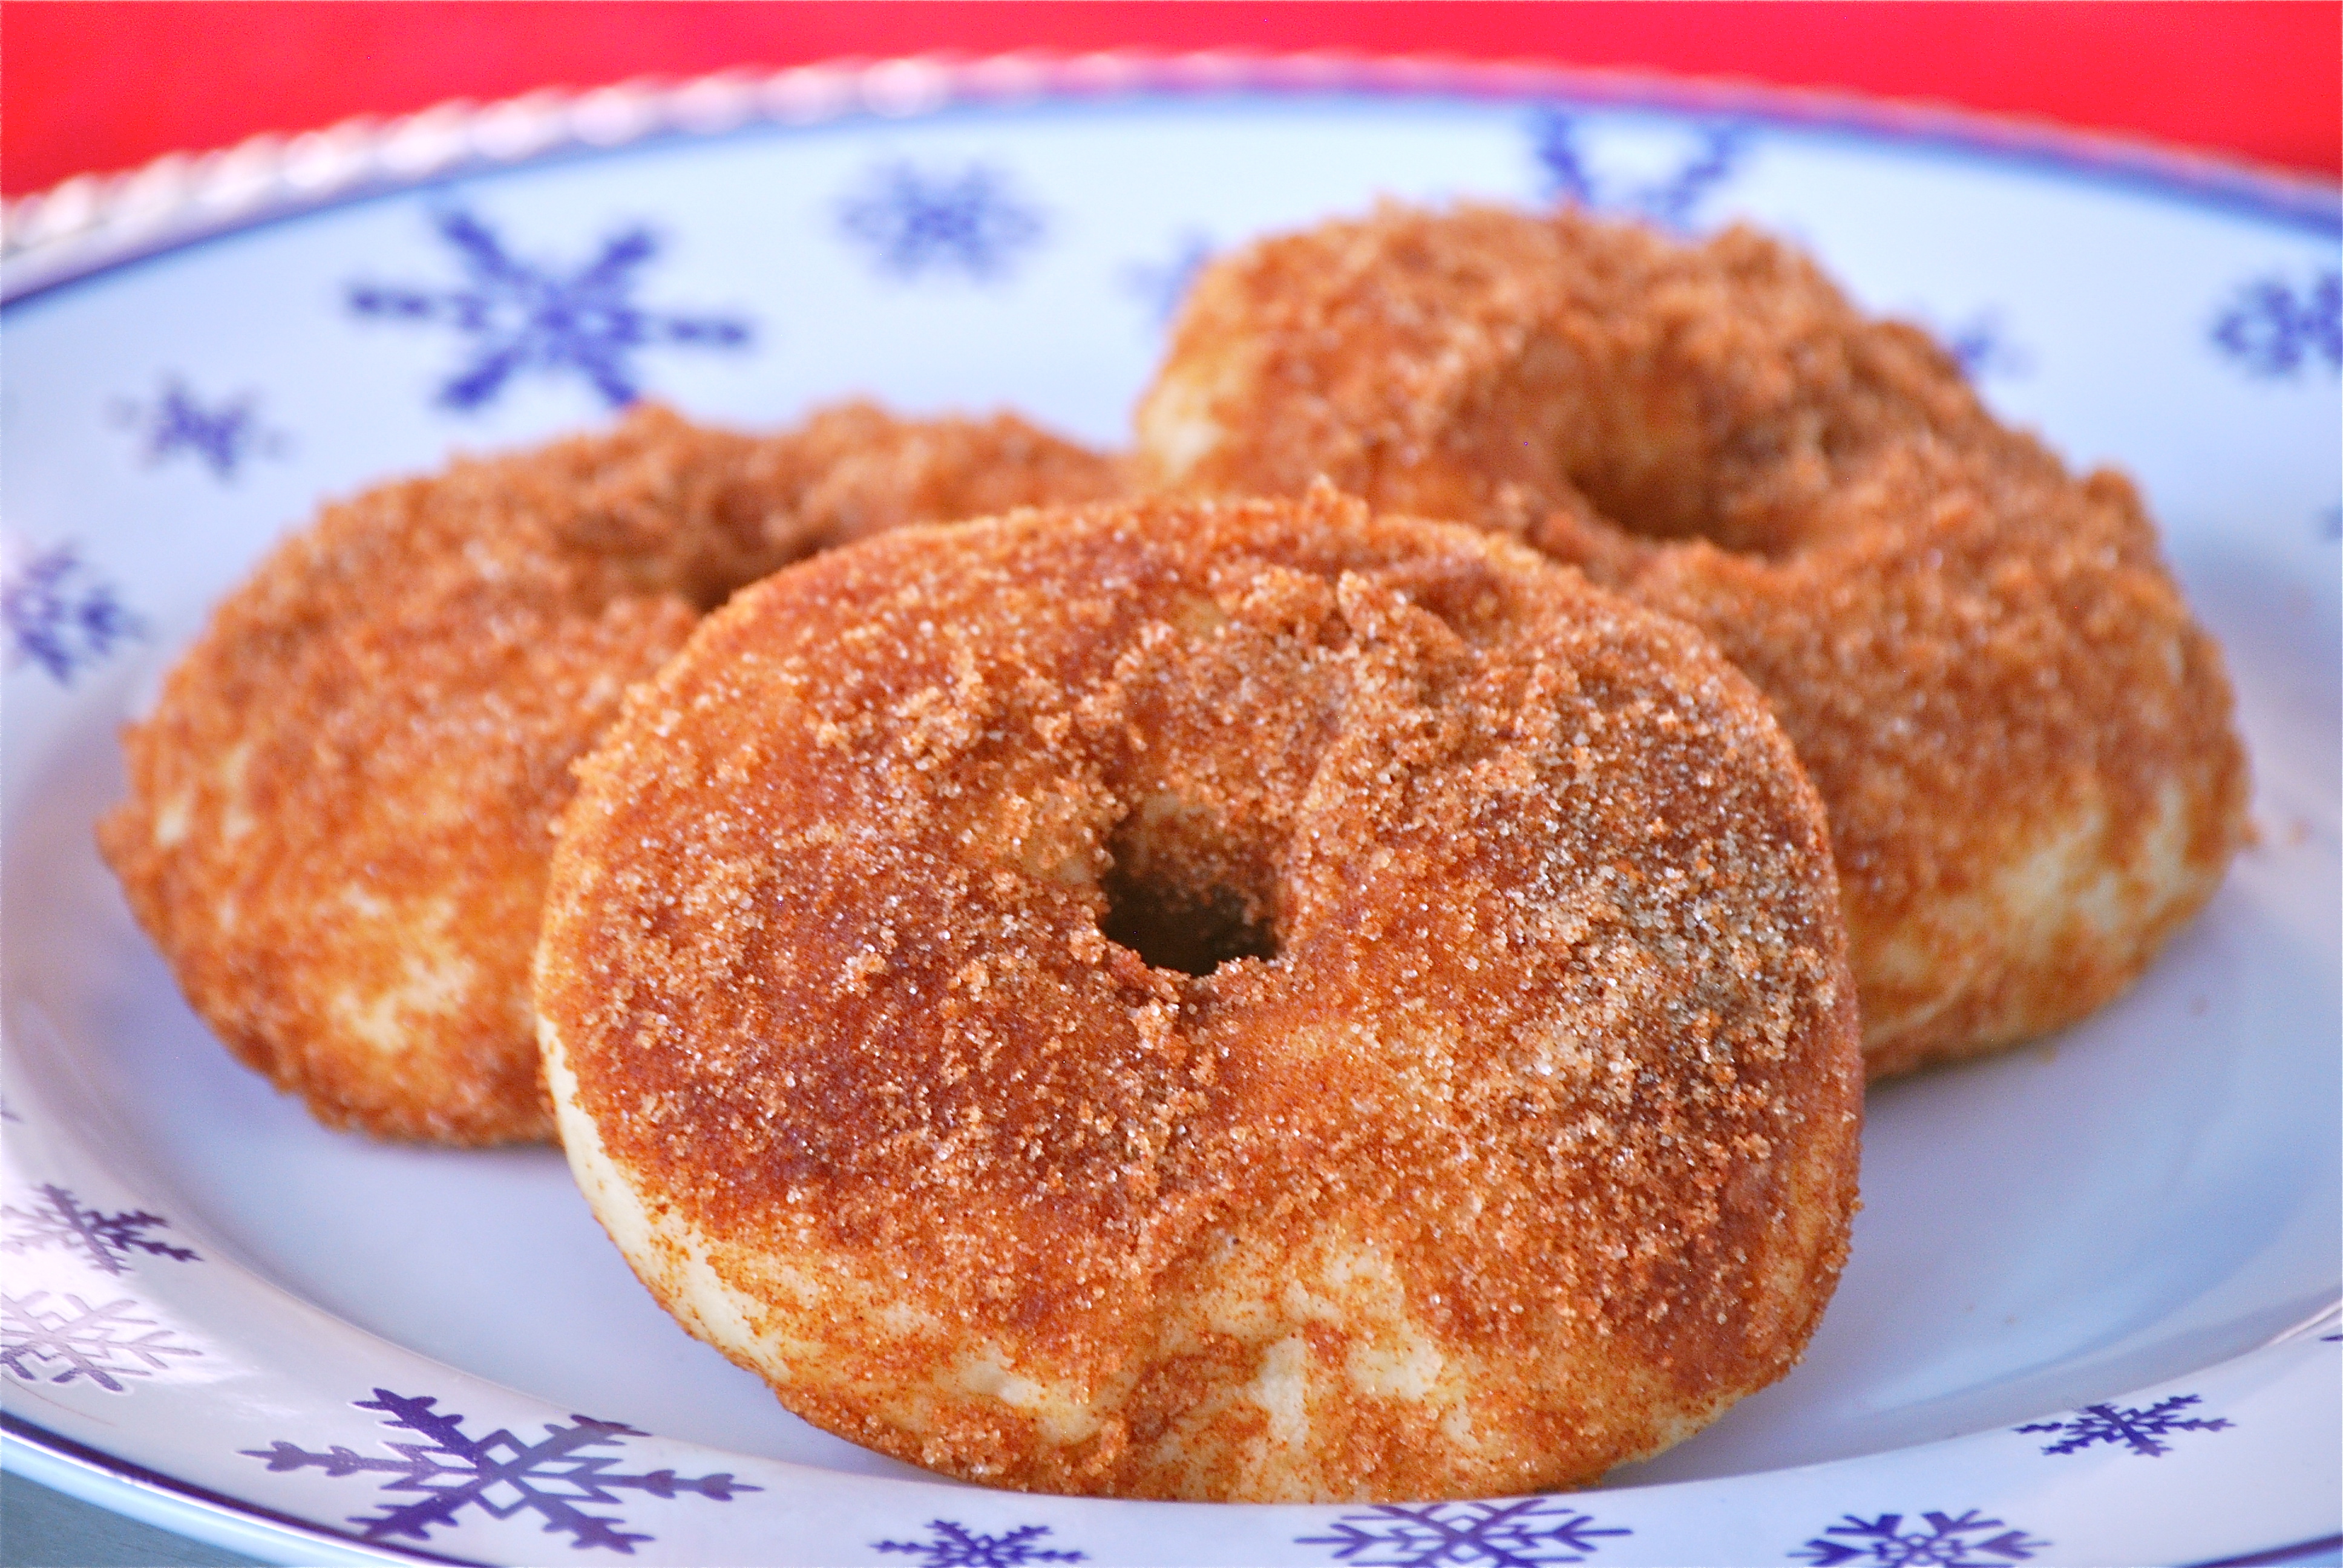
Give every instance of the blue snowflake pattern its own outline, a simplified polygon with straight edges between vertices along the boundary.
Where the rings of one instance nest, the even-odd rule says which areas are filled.
[[[1334,1546],[1333,1560],[1369,1568],[1427,1568],[1433,1564],[1491,1564],[1497,1568],[1526,1568],[1534,1564],[1578,1563],[1599,1547],[1598,1537],[1629,1534],[1625,1527],[1594,1528],[1594,1516],[1548,1499],[1533,1497],[1504,1502],[1378,1505],[1368,1513],[1343,1515],[1332,1524],[1332,1534],[1297,1538],[1297,1543]]]
[[[1999,312],[1986,309],[1948,332],[1944,346],[1972,382],[1993,377],[2022,377],[2032,369],[2031,356],[2007,337]]]
[[[461,284],[437,289],[360,283],[349,286],[347,302],[354,314],[398,321],[445,324],[473,341],[473,357],[439,387],[436,402],[451,410],[473,412],[493,401],[514,377],[524,372],[582,375],[612,407],[624,407],[640,394],[633,357],[648,347],[667,344],[732,350],[750,342],[751,327],[734,317],[661,314],[636,302],[640,269],[659,253],[659,238],[647,226],[636,226],[609,236],[594,257],[573,272],[531,263],[511,256],[500,236],[478,216],[460,209],[439,213],[436,223],[464,276]]]
[[[2029,1539],[2023,1531],[2006,1527],[2001,1520],[1982,1518],[1972,1509],[1956,1518],[1936,1511],[1921,1514],[1928,1532],[1903,1531],[1904,1515],[1888,1513],[1871,1522],[1851,1514],[1825,1531],[1825,1536],[1842,1536],[1847,1540],[1813,1539],[1791,1555],[1823,1568],[1855,1561],[1879,1568],[1998,1568],[2008,1563],[2026,1560],[2052,1543]],[[2004,1533],[1986,1539],[1969,1539],[1996,1529]]]
[[[1141,300],[1155,326],[1166,325],[1176,314],[1198,275],[1213,253],[1209,236],[1192,228],[1180,236],[1168,260],[1158,262],[1133,262],[1123,267],[1121,277],[1127,292]]]
[[[0,1218],[10,1222],[0,1252],[15,1254],[58,1246],[78,1252],[102,1271],[116,1276],[128,1272],[127,1259],[133,1251],[184,1261],[199,1261],[195,1250],[166,1243],[143,1233],[169,1223],[166,1218],[139,1210],[109,1214],[83,1207],[69,1190],[46,1182],[36,1189],[42,1201],[28,1210],[0,1205]]]
[[[2293,378],[2308,366],[2322,362],[2329,371],[2343,370],[2343,272],[2329,271],[2314,278],[2300,293],[2285,277],[2267,276],[2241,286],[2215,322],[2211,335],[2215,347],[2252,376],[2272,379]]]
[[[2220,1431],[2231,1428],[2234,1423],[2227,1419],[2182,1418],[2176,1412],[2200,1402],[2199,1395],[2176,1395],[2142,1409],[2102,1403],[2083,1406],[2071,1420],[2024,1424],[2014,1429],[2021,1432],[2063,1432],[2064,1440],[2044,1446],[2044,1454],[2064,1454],[2078,1452],[2101,1442],[2123,1445],[2144,1456],[2159,1456],[2170,1451],[2170,1445],[2157,1440],[2177,1430]]]
[[[1540,115],[1533,131],[1534,154],[1548,174],[1550,195],[1560,200],[1595,209],[1638,216],[1675,231],[1690,227],[1695,208],[1735,170],[1746,146],[1748,128],[1735,123],[1713,123],[1699,128],[1697,147],[1656,179],[1607,176],[1593,166],[1584,144],[1582,118],[1554,109]]]
[[[282,433],[263,426],[258,416],[258,395],[249,392],[208,407],[178,377],[166,378],[157,399],[150,406],[126,399],[115,405],[118,419],[136,429],[143,438],[145,462],[152,467],[184,453],[196,457],[223,483],[232,482],[247,457],[281,454],[287,443]]]
[[[122,643],[144,635],[144,624],[119,601],[112,586],[96,578],[83,563],[75,546],[65,543],[0,573],[0,623],[7,630],[9,668],[29,662],[37,664],[60,684],[69,684],[76,672],[95,665]]]
[[[869,248],[881,272],[908,280],[930,271],[957,272],[980,282],[1005,276],[1013,255],[1041,240],[1046,227],[1041,212],[1017,199],[1006,177],[981,164],[970,164],[956,174],[929,175],[905,161],[874,167],[862,190],[840,203],[840,220],[847,236]]]
[[[386,1474],[382,1491],[422,1493],[415,1501],[384,1502],[380,1513],[349,1516],[368,1541],[403,1534],[425,1542],[432,1526],[456,1526],[460,1510],[472,1505],[500,1520],[528,1510],[543,1517],[547,1533],[568,1532],[575,1547],[599,1546],[631,1554],[635,1543],[654,1537],[620,1530],[621,1517],[589,1514],[582,1505],[616,1503],[629,1489],[666,1500],[689,1492],[721,1502],[760,1488],[736,1482],[729,1473],[679,1479],[671,1469],[639,1474],[615,1473],[616,1455],[583,1453],[588,1447],[619,1445],[626,1437],[647,1435],[622,1423],[573,1414],[574,1426],[548,1422],[545,1438],[528,1443],[503,1429],[476,1440],[462,1432],[463,1415],[435,1412],[436,1396],[403,1396],[377,1387],[373,1400],[355,1402],[356,1408],[386,1412],[386,1426],[418,1432],[431,1441],[420,1443],[386,1442],[400,1458],[369,1457],[340,1444],[315,1454],[280,1438],[269,1451],[239,1451],[266,1462],[272,1473],[318,1467],[333,1479],[358,1473]]]
[[[920,1556],[926,1568],[1016,1568],[1022,1564],[1042,1562],[1078,1562],[1085,1560],[1085,1553],[1042,1548],[1037,1544],[1039,1537],[1051,1533],[1049,1526],[1026,1525],[996,1536],[973,1531],[950,1520],[929,1521],[930,1540],[912,1543],[882,1541],[873,1544],[878,1552],[910,1553]]]
[[[80,1377],[113,1393],[127,1392],[123,1377],[148,1377],[169,1365],[167,1358],[201,1355],[197,1349],[172,1342],[173,1332],[139,1314],[139,1303],[126,1297],[96,1307],[71,1292],[61,1296],[62,1306],[52,1303],[49,1291],[35,1291],[23,1297],[0,1295],[0,1363],[21,1381],[66,1384]]]

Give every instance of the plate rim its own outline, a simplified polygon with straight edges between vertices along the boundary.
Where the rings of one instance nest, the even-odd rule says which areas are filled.
[[[261,1547],[300,1546],[316,1554],[302,1560],[320,1563],[470,1563],[477,1560],[415,1550],[389,1543],[365,1543],[261,1504],[217,1493],[95,1448],[47,1429],[12,1412],[0,1411],[0,1470],[123,1517],[223,1550],[249,1552]]]
[[[486,172],[670,140],[709,140],[753,128],[801,128],[860,117],[907,120],[953,108],[1020,106],[1053,99],[1098,102],[1240,93],[1570,101],[1592,106],[1735,118],[1813,132],[1845,134],[2057,172],[2343,238],[2343,186],[2303,174],[2139,136],[1930,103],[1723,78],[1413,55],[1117,50],[1078,54],[1044,51],[830,60],[766,72],[739,67],[681,80],[639,77],[578,92],[549,88],[480,105],[459,97],[387,120],[365,115],[298,134],[263,133],[223,150],[169,153],[122,174],[85,174],[0,205],[0,307],[151,256],[320,209]]]
[[[0,208],[0,304],[11,306],[136,262],[308,214],[459,178],[636,149],[866,119],[905,120],[970,108],[1102,106],[1239,93],[1289,101],[1315,97],[1465,98],[1725,117],[1977,157],[2008,169],[2034,167],[2318,234],[2343,236],[2343,192],[2327,182],[2133,138],[1928,105],[1654,74],[1452,61],[1420,55],[1114,53],[832,61],[769,73],[724,72],[676,84],[641,79],[577,93],[544,91],[481,106],[458,99],[387,122],[361,119],[290,137],[268,135],[207,155],[172,154],[123,176],[84,176]],[[250,1548],[256,1534],[339,1553],[339,1561],[464,1562],[471,1559],[366,1541],[147,1469],[7,1412],[0,1415],[0,1467],[53,1486],[134,1516],[228,1546]],[[2274,1562],[2343,1541],[2337,1535],[2221,1557],[2199,1568]],[[2302,1330],[2204,1367],[2197,1375],[2268,1355]],[[1983,1432],[1881,1452],[1910,1453],[1985,1435]]]

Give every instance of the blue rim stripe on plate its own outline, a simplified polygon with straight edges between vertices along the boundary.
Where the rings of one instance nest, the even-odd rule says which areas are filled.
[[[2303,1562],[2315,1556],[2343,1552],[2343,1534],[2335,1534],[2315,1540],[2298,1543],[2250,1554],[2188,1564],[2186,1568],[2255,1568]]]
[[[1422,102],[1503,103],[1727,118],[1775,126],[1802,135],[1929,149],[2004,168],[2040,168],[2246,214],[2279,225],[2320,233],[2343,232],[2334,193],[2307,184],[2167,153],[1945,113],[1766,93],[1491,68],[1399,81],[1356,65],[1302,73],[1285,93],[1266,75],[1237,84],[1247,95],[1264,103],[1410,97]],[[761,119],[726,130],[653,129],[611,146],[574,138],[531,156],[504,161],[478,155],[454,166],[404,181],[378,180],[311,201],[291,204],[139,249],[133,246],[91,259],[84,269],[31,286],[18,298],[30,298],[67,284],[116,275],[126,266],[276,225],[454,180],[528,170],[622,152],[709,143],[739,136],[769,136],[788,122]],[[314,1540],[425,1562],[466,1561],[387,1544],[374,1547],[260,1506],[193,1487],[72,1442],[11,1416],[5,1427],[13,1443],[187,1503],[192,1507],[262,1521]],[[1182,103],[1201,95],[1195,82],[1139,80],[1101,95],[1093,84],[1069,75],[1056,96],[1037,104],[978,95],[941,100],[920,116]],[[2331,1537],[2198,1565],[2231,1568],[2287,1562],[2343,1541]],[[884,109],[866,104],[810,129],[858,128],[887,116]]]
[[[202,1523],[219,1516],[264,1524],[283,1536],[285,1543],[325,1546],[360,1560],[371,1553],[384,1560],[494,1568],[477,1560],[420,1550],[388,1542],[363,1541],[262,1504],[201,1487],[109,1454],[50,1432],[11,1412],[0,1412],[0,1433],[7,1440],[0,1454],[36,1452],[65,1473],[96,1473],[125,1485],[167,1498],[176,1507],[171,1518],[144,1517],[141,1522],[230,1550],[250,1544],[224,1531],[204,1538],[196,1534]],[[96,1501],[57,1484],[64,1476],[32,1472],[12,1457],[5,1469],[85,1502]]]

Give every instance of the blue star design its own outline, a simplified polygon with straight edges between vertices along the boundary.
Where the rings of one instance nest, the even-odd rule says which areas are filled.
[[[0,1243],[0,1253],[17,1254],[57,1246],[77,1253],[109,1275],[128,1273],[127,1260],[133,1251],[184,1261],[198,1261],[200,1255],[191,1249],[174,1245],[145,1234],[149,1231],[171,1226],[166,1218],[142,1210],[108,1213],[83,1206],[71,1191],[52,1182],[38,1186],[39,1201],[28,1209],[0,1205],[0,1218],[12,1222],[6,1241]]]
[[[952,1521],[939,1519],[929,1523],[930,1538],[920,1542],[881,1541],[873,1544],[878,1552],[914,1554],[923,1559],[923,1568],[1021,1568],[1025,1564],[1048,1562],[1082,1562],[1087,1556],[1080,1550],[1059,1550],[1040,1546],[1039,1538],[1051,1533],[1049,1526],[1027,1525],[995,1535],[976,1531]]]
[[[1297,1543],[1332,1547],[1332,1559],[1359,1568],[1433,1568],[1437,1565],[1488,1564],[1488,1568],[1522,1568],[1583,1562],[1601,1546],[1598,1538],[1633,1533],[1625,1527],[1596,1527],[1594,1515],[1547,1498],[1534,1497],[1483,1503],[1376,1505],[1366,1513],[1343,1514],[1330,1525],[1328,1534],[1296,1538]]]
[[[588,1506],[619,1503],[629,1492],[665,1501],[688,1493],[723,1503],[759,1488],[736,1481],[729,1473],[682,1478],[670,1469],[640,1473],[618,1471],[618,1455],[585,1451],[621,1447],[627,1437],[645,1435],[624,1423],[573,1414],[570,1425],[548,1422],[543,1438],[524,1439],[503,1428],[478,1439],[463,1432],[464,1415],[437,1411],[437,1396],[406,1396],[377,1388],[372,1400],[355,1402],[355,1408],[382,1412],[387,1426],[423,1436],[421,1443],[383,1440],[399,1458],[365,1455],[338,1443],[320,1453],[279,1438],[270,1449],[238,1451],[265,1462],[272,1473],[317,1468],[331,1478],[370,1473],[382,1493],[410,1494],[407,1500],[379,1499],[380,1513],[350,1517],[368,1542],[404,1536],[428,1542],[430,1529],[458,1526],[466,1508],[502,1520],[528,1511],[542,1518],[547,1533],[568,1533],[575,1547],[604,1547],[628,1555],[651,1535],[625,1529],[622,1516],[588,1513]]]
[[[2211,338],[2216,349],[2255,377],[2289,379],[2308,368],[2322,364],[2330,371],[2343,370],[2343,273],[2329,271],[2315,276],[2298,291],[2286,277],[2267,276],[2239,286],[2212,327]]]
[[[1679,231],[1690,227],[1694,212],[1712,190],[1731,176],[1745,150],[1747,128],[1735,123],[1715,123],[1698,128],[1699,146],[1660,179],[1641,182],[1606,176],[1590,163],[1582,143],[1581,117],[1559,111],[1541,114],[1533,130],[1533,150],[1548,175],[1550,195],[1559,200],[1592,209],[1621,213]]]
[[[5,628],[10,668],[27,662],[37,664],[60,684],[69,684],[76,671],[96,664],[122,642],[143,636],[145,626],[116,596],[114,588],[91,575],[73,545],[65,543],[0,574],[0,625]]]
[[[1212,256],[1212,249],[1208,235],[1192,228],[1180,236],[1169,259],[1159,262],[1132,262],[1122,269],[1121,278],[1126,291],[1141,300],[1158,327],[1169,322],[1177,312],[1200,272]]]
[[[2027,1560],[2054,1543],[2033,1539],[2022,1530],[2006,1527],[2002,1520],[1983,1517],[1974,1509],[1956,1517],[1931,1510],[1920,1515],[1927,1530],[1903,1529],[1905,1515],[1886,1513],[1871,1521],[1850,1513],[1790,1554],[1819,1568],[1835,1568],[1842,1563],[1859,1563],[1874,1568],[2003,1568],[2007,1563]]]
[[[931,271],[956,271],[980,282],[1005,276],[1012,255],[1040,240],[1046,227],[1039,211],[1016,200],[1005,177],[980,164],[971,164],[956,174],[931,176],[903,161],[874,167],[862,192],[840,203],[840,220],[846,236],[870,248],[880,271],[907,279]]]
[[[144,440],[144,460],[151,467],[181,454],[193,455],[222,483],[233,482],[245,458],[256,455],[275,455],[285,449],[286,437],[263,426],[257,415],[258,395],[248,392],[208,407],[178,377],[166,379],[159,397],[151,406],[125,400],[116,406],[123,421],[137,427]]]
[[[2177,1431],[2223,1431],[2235,1424],[2225,1418],[2182,1417],[2179,1412],[2200,1402],[2200,1395],[2174,1395],[2143,1409],[2102,1402],[2083,1407],[2070,1419],[2019,1425],[2016,1432],[2057,1432],[2061,1440],[2044,1446],[2042,1452],[2052,1455],[2072,1453],[2102,1442],[2126,1448],[2141,1456],[2160,1456],[2170,1452],[2170,1444],[2159,1440]]]
[[[1970,381],[1998,376],[2023,377],[2032,369],[2032,357],[2006,337],[1999,311],[1988,309],[1973,317],[1947,335],[1944,345]]]
[[[633,402],[641,389],[631,360],[638,352],[659,344],[739,349],[751,339],[749,325],[731,317],[660,314],[636,303],[640,269],[659,253],[659,239],[648,226],[635,226],[608,237],[594,258],[570,273],[518,259],[487,223],[459,208],[440,213],[435,220],[465,276],[458,286],[436,289],[368,284],[352,284],[347,299],[353,313],[393,320],[445,324],[475,342],[472,359],[439,387],[436,401],[450,410],[475,411],[494,400],[517,374],[582,375],[614,408]]]
[[[35,1291],[23,1297],[0,1294],[0,1364],[23,1382],[66,1384],[80,1377],[114,1394],[130,1392],[122,1378],[146,1378],[169,1368],[168,1357],[202,1356],[197,1348],[172,1342],[175,1331],[138,1313],[146,1310],[130,1297],[95,1306],[76,1294]]]

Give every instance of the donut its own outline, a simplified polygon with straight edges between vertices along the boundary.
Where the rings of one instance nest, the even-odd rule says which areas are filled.
[[[2038,440],[1995,421],[1946,354],[1914,327],[1865,317],[1803,255],[1745,226],[1692,244],[1568,210],[1542,216],[1474,205],[1435,213],[1388,205],[1366,218],[1268,238],[1202,274],[1138,414],[1140,483],[1164,493],[1298,493],[1320,477],[1378,507],[1456,519],[1519,537],[1641,603],[1697,626],[1765,692],[1826,804],[1874,1077],[1997,1050],[2079,1020],[2124,990],[2210,895],[2244,836],[2247,771],[2219,649],[2190,616],[2133,485],[2110,470],[2075,478]]]
[[[1855,1192],[1860,1038],[1821,808],[1761,699],[1705,642],[1517,545],[1461,526],[1383,518],[1326,490],[1291,501],[1113,504],[894,533],[798,564],[739,596],[626,703],[560,820],[536,969],[536,1008],[564,1146],[583,1191],[642,1280],[689,1330],[768,1379],[789,1409],[836,1434],[948,1475],[1011,1488],[1142,1498],[1279,1502],[1476,1496],[1580,1483],[1684,1435],[1793,1364],[1836,1282]]]
[[[335,506],[278,548],[224,603],[166,681],[154,709],[123,733],[129,795],[101,821],[97,836],[138,920],[167,958],[191,1006],[239,1058],[306,1101],[321,1121],[396,1138],[468,1145],[551,1136],[528,1002],[528,973],[554,814],[572,790],[568,768],[614,715],[625,686],[649,674],[731,590],[812,549],[909,521],[1109,493],[1120,483],[1110,463],[1013,419],[898,421],[866,405],[848,405],[767,439],[696,427],[661,407],[641,407],[611,430],[386,486]]]

